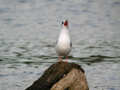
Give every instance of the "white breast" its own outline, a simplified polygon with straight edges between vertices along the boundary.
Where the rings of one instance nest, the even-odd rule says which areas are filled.
[[[60,35],[58,39],[58,41],[56,47],[56,51],[59,56],[67,56],[71,50],[71,47],[70,42],[71,44],[70,40],[69,31],[68,32],[67,28],[63,28],[61,31]]]

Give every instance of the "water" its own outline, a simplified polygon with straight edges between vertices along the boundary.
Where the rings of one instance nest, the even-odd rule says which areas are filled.
[[[86,73],[87,80],[89,84],[90,90],[119,90],[120,86],[120,0],[58,0],[0,0],[0,90],[23,90],[29,86],[37,79],[41,76],[45,69],[49,67],[53,63],[57,62],[57,56],[54,48],[57,37],[61,28],[61,20],[68,19],[70,24],[69,26],[73,44],[72,53],[71,51],[69,62],[74,62],[80,64],[85,69]]]

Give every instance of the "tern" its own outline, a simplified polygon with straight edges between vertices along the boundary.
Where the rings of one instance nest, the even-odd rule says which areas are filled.
[[[65,57],[66,58],[66,62],[67,61],[69,53],[70,53],[72,47],[72,43],[70,37],[69,31],[68,22],[66,19],[63,23],[62,21],[62,28],[60,32],[59,37],[57,41],[56,47],[56,51],[58,56],[58,60],[61,61],[62,61],[62,57]]]

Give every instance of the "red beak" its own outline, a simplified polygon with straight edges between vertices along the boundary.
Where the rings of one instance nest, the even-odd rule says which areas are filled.
[[[68,27],[68,21],[66,20],[65,19],[64,26]]]

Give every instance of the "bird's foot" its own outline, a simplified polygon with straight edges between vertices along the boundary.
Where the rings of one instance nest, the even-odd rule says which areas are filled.
[[[62,62],[62,57],[60,55],[58,58],[59,61],[57,62]]]
[[[66,56],[65,62],[68,63],[68,56]]]

